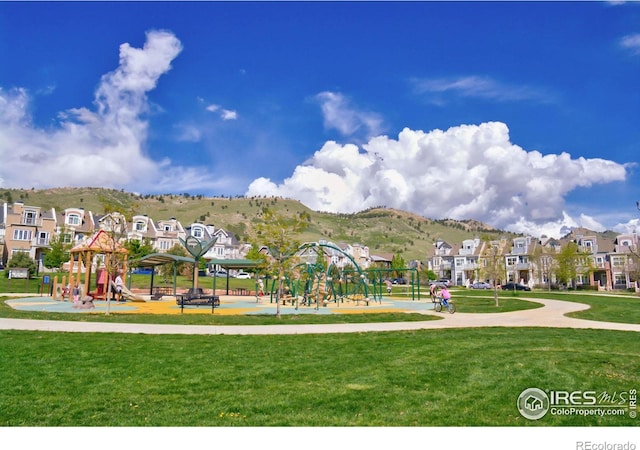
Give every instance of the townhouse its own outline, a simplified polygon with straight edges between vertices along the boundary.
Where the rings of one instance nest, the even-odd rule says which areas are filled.
[[[576,253],[574,262],[576,275],[572,282],[577,286],[590,286],[594,289],[635,289],[640,276],[638,237],[636,233],[620,234],[612,238],[605,234],[598,234],[583,228],[577,228],[561,239],[546,238],[540,239],[528,236],[520,236],[484,242],[477,238],[465,240],[460,243],[450,243],[438,238],[427,256],[427,267],[439,277],[449,279],[453,283],[460,286],[468,286],[472,281],[488,279],[487,268],[492,254],[499,259],[500,275],[496,278],[498,283],[514,282],[528,285],[546,286],[557,283],[555,271],[558,266],[558,257],[562,249],[570,243],[575,243]]]
[[[74,247],[95,235],[100,230],[115,233],[119,239],[133,239],[150,242],[156,252],[162,253],[181,243],[190,234],[207,241],[217,239],[216,243],[205,257],[209,259],[234,259],[243,257],[250,248],[247,244],[241,244],[233,234],[221,228],[195,222],[186,228],[175,218],[164,219],[156,221],[146,215],[136,214],[128,221],[120,214],[116,212],[99,215],[81,208],[70,207],[58,212],[53,208],[49,210],[36,206],[29,206],[19,201],[10,204],[6,202],[0,204],[0,262],[3,267],[15,252],[25,252],[39,263],[39,270],[44,270],[43,260],[45,252],[50,249],[51,239],[58,235],[63,242]]]
[[[33,259],[41,262],[46,252],[49,248],[50,240],[56,235],[56,212],[54,208],[47,210],[37,206],[29,206],[19,201],[10,205],[6,202],[2,204],[0,216],[2,232],[2,252],[0,260],[4,265],[16,252],[26,252]]]
[[[494,252],[502,257],[500,283],[519,282],[531,285],[549,285],[556,282],[554,271],[560,250],[570,242],[577,244],[578,253],[575,283],[600,289],[626,289],[636,287],[640,276],[638,235],[634,232],[620,234],[598,233],[578,227],[561,239],[545,238],[539,239],[528,236],[505,238],[487,242],[476,237],[453,243],[440,239],[436,240],[426,256],[426,267],[439,277],[451,280],[454,284],[463,286],[485,279],[489,253]],[[204,257],[208,259],[240,259],[249,251],[250,245],[240,243],[233,233],[209,224],[194,222],[185,227],[175,218],[155,220],[145,215],[135,214],[128,223],[117,213],[98,215],[79,207],[69,207],[59,211],[25,204],[21,201],[0,204],[0,262],[4,266],[16,252],[26,252],[44,268],[42,262],[53,238],[58,235],[63,242],[75,246],[94,235],[99,230],[118,232],[123,238],[149,241],[157,253],[166,252],[191,235],[207,242],[217,240]],[[349,244],[318,241],[326,245],[323,251],[328,265],[332,264],[341,269],[354,261],[363,269],[383,265],[390,267],[392,255],[372,255],[367,246],[359,243]]]

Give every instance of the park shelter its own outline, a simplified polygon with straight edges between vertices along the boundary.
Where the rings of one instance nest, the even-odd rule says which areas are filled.
[[[196,262],[194,258],[170,254],[168,253],[153,253],[132,261],[132,266],[143,267],[150,267],[152,268],[156,266],[172,263],[173,265],[173,295],[175,295],[177,287],[176,283],[177,275],[177,265],[180,263],[184,263],[195,264]],[[151,272],[150,290],[149,293],[153,295],[154,274],[155,270]]]
[[[177,288],[176,284],[177,274],[177,265],[180,263],[196,264],[196,260],[191,257],[180,256],[167,253],[152,253],[136,260],[131,261],[131,266],[142,267],[153,267],[170,263],[173,263],[174,270],[173,293],[175,296]],[[226,289],[226,293],[229,294],[229,269],[251,269],[259,266],[260,261],[245,259],[211,259],[208,264],[214,264],[224,268],[227,272]],[[151,273],[150,294],[153,294],[154,272]],[[215,293],[217,277],[213,277],[212,284],[212,288]],[[194,278],[194,288],[195,287],[195,276]]]
[[[212,259],[208,260],[208,264],[214,267],[217,266],[224,268],[227,274],[226,277],[226,294],[229,295],[229,269],[237,270],[244,269],[254,269],[258,267],[261,263],[261,261],[252,260],[248,259]],[[216,287],[216,278],[218,277],[213,277],[213,290],[215,293]]]
[[[84,286],[84,293],[88,293],[90,285],[91,271],[93,259],[96,255],[103,255],[105,270],[97,281],[97,291],[93,297],[99,298],[106,296],[106,287],[111,275],[107,272],[114,262],[114,258],[122,259],[122,272],[126,274],[128,254],[128,250],[123,246],[117,242],[115,238],[104,230],[100,230],[92,236],[84,240],[70,250],[69,277],[69,286],[73,287],[76,282]],[[82,282],[82,268],[84,267],[84,279]],[[75,278],[74,271],[76,272]]]

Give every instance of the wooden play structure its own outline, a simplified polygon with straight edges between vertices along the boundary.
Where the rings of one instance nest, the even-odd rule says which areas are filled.
[[[53,290],[55,298],[62,300],[77,283],[82,293],[86,293],[95,299],[105,299],[108,291],[108,283],[114,279],[116,271],[121,271],[121,276],[125,279],[127,271],[128,250],[120,244],[110,234],[103,230],[99,230],[91,237],[78,244],[70,250],[69,272],[68,283],[63,276],[61,286],[58,282],[57,277],[53,279]],[[101,255],[96,273],[96,291],[90,292],[93,261],[97,255]]]

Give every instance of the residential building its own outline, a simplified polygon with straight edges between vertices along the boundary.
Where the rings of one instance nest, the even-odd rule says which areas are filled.
[[[96,223],[94,215],[91,211],[86,211],[82,208],[67,208],[57,214],[57,222],[56,233],[61,237],[63,242],[74,246],[85,238],[93,234],[96,229]]]
[[[457,285],[462,285],[467,286],[475,281],[480,281],[480,270],[479,259],[485,244],[478,238],[464,240],[458,248],[457,254],[453,255],[452,266],[452,276],[450,280]]]
[[[153,245],[157,252],[162,253],[167,251],[176,245],[180,245],[180,239],[186,239],[186,232],[181,223],[175,218],[173,217],[166,220],[158,220],[156,228],[156,238]]]
[[[638,281],[639,269],[638,237],[636,233],[618,235],[613,243],[613,249],[609,254],[611,274],[611,279],[614,289],[626,289],[635,287]]]
[[[152,243],[156,241],[157,237],[157,229],[153,220],[146,215],[134,215],[130,223],[127,228],[128,228],[127,239],[134,239],[143,242],[147,241]]]
[[[29,206],[21,202],[15,202],[11,205],[5,202],[2,207],[2,216],[4,235],[4,243],[1,258],[3,265],[17,252],[24,252],[39,263],[39,269],[43,268],[42,261],[45,253],[50,247],[50,239],[55,235],[57,222],[55,209],[47,210],[37,206]]]

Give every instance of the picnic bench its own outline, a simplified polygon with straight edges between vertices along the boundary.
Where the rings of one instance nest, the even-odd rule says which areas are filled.
[[[232,294],[238,296],[248,296],[250,292],[247,288],[237,288],[232,290]]]
[[[220,300],[219,296],[205,294],[201,287],[195,289],[191,288],[185,294],[176,294],[176,303],[181,307],[181,312],[182,314],[185,306],[211,306],[213,315],[215,307],[220,306]]]
[[[152,300],[159,300],[165,295],[173,295],[173,288],[171,287],[164,287],[158,286],[153,288],[153,290],[152,294],[150,298]]]

